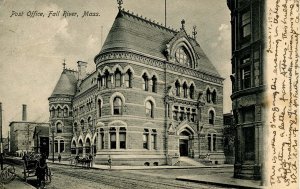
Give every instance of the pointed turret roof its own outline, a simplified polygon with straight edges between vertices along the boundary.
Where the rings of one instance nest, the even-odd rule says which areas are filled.
[[[179,32],[172,29],[166,27],[161,24],[155,22],[137,15],[127,12],[123,10],[120,10],[106,39],[99,54],[95,57],[95,61],[98,56],[107,52],[118,51],[123,50],[143,53],[152,56],[160,58],[166,60],[165,52],[166,46],[174,36]],[[202,49],[195,39],[188,36],[186,36],[190,42],[194,49],[197,55],[198,66],[197,70],[216,76],[220,76],[219,74]]]
[[[51,95],[51,97],[56,97],[64,95],[68,95],[72,96],[75,95],[76,91],[77,79],[77,72],[72,70],[64,69]]]

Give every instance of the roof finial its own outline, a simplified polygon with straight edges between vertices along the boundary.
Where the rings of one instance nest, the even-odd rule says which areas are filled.
[[[185,21],[186,20],[182,19],[181,24],[182,25],[181,29],[184,30],[185,30]]]
[[[197,28],[194,24],[193,29],[193,33],[192,31],[193,37],[195,40],[196,38],[197,33],[196,28]]]
[[[66,66],[65,59],[62,60],[65,62],[62,63],[63,67],[63,70],[67,69],[66,68]]]
[[[120,11],[122,8],[123,0],[117,0],[118,8]]]

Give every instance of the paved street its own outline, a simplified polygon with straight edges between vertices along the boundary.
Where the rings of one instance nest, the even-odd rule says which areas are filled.
[[[157,170],[106,170],[84,169],[80,167],[74,167],[59,165],[55,165],[51,164],[53,165],[49,165],[52,171],[53,175],[51,183],[47,185],[47,188],[54,189],[58,189],[62,188],[67,189],[83,188],[87,189],[98,188],[104,189],[125,188],[162,188],[166,189],[181,188],[198,188],[202,189],[209,188],[222,188],[222,187],[182,181],[175,180],[176,176],[185,175],[206,174],[209,172],[222,171],[224,172],[229,171],[227,167],[224,171],[220,168],[216,169],[173,169],[165,170],[166,169]],[[33,177],[28,181],[31,185],[36,186],[36,177]],[[22,171],[20,166],[16,168]]]
[[[172,174],[168,174],[168,176],[162,177],[159,175],[165,175],[168,171],[179,174],[181,171],[185,174],[188,170],[174,170],[170,171],[160,170],[154,170],[149,172],[141,170],[137,171],[129,171],[115,170],[111,171],[107,170],[101,170],[85,169],[65,166],[51,165],[52,170],[54,175],[53,177],[53,181],[47,188],[109,188],[167,188],[165,189],[172,188],[221,188],[218,187],[201,184],[179,181],[175,180],[176,176]]]

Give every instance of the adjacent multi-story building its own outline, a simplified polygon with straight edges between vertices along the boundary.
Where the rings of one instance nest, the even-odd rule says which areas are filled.
[[[263,102],[264,92],[264,80],[263,57],[263,50],[264,46],[263,42],[264,36],[263,22],[264,16],[264,0],[227,0],[228,7],[231,11],[232,41],[232,73],[231,77],[233,90],[231,95],[234,120],[234,124],[236,128],[236,142],[234,174],[235,177],[250,178],[260,179],[263,165],[263,149],[264,145],[263,138],[263,133],[265,129],[264,120],[264,106]]]
[[[33,152],[34,150],[34,143],[33,138],[35,127],[40,126],[47,127],[48,130],[49,128],[49,123],[39,122],[19,121],[13,121],[9,123],[10,129],[10,152],[16,154],[20,155],[22,153],[29,152]]]
[[[95,157],[95,162],[100,164],[107,163],[107,159],[111,156],[114,165],[157,165],[176,164],[180,156],[186,156],[200,161],[207,156],[215,163],[224,163],[223,140],[223,80],[203,51],[195,36],[191,37],[186,33],[184,19],[179,32],[119,8],[116,18],[100,52],[95,57],[96,70],[90,74],[86,73],[87,62],[78,61],[78,70],[74,71],[64,68],[55,88],[49,99],[50,120],[55,146],[55,157],[60,153],[63,158],[71,154],[83,156],[92,153]]]
[[[49,129],[49,123],[45,122],[37,122],[27,121],[27,109],[26,111],[27,106],[23,104],[22,113],[22,121],[14,121],[10,122],[9,126],[10,128],[9,137],[10,153],[17,155],[21,155],[27,152],[34,152],[34,138],[33,138],[36,127],[42,127],[47,128],[48,131]]]
[[[235,134],[235,128],[233,124],[233,117],[232,113],[227,113],[223,115],[224,128],[223,131],[224,142],[223,140],[224,147],[225,163],[230,164],[234,164],[235,154],[235,145],[234,147],[235,141],[235,137],[234,132]]]

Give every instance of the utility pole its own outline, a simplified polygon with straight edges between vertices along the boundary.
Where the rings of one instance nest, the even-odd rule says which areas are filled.
[[[3,145],[2,130],[2,104],[0,101],[0,147],[1,149],[0,154],[1,152],[0,156],[1,166],[1,170],[3,170]]]
[[[54,149],[55,151],[54,146],[54,134],[55,128],[53,124],[51,129],[52,133],[52,162],[54,162]]]
[[[29,142],[30,128],[30,124],[28,124],[27,127],[27,146],[26,144],[27,150],[26,148],[28,154],[29,148]]]

